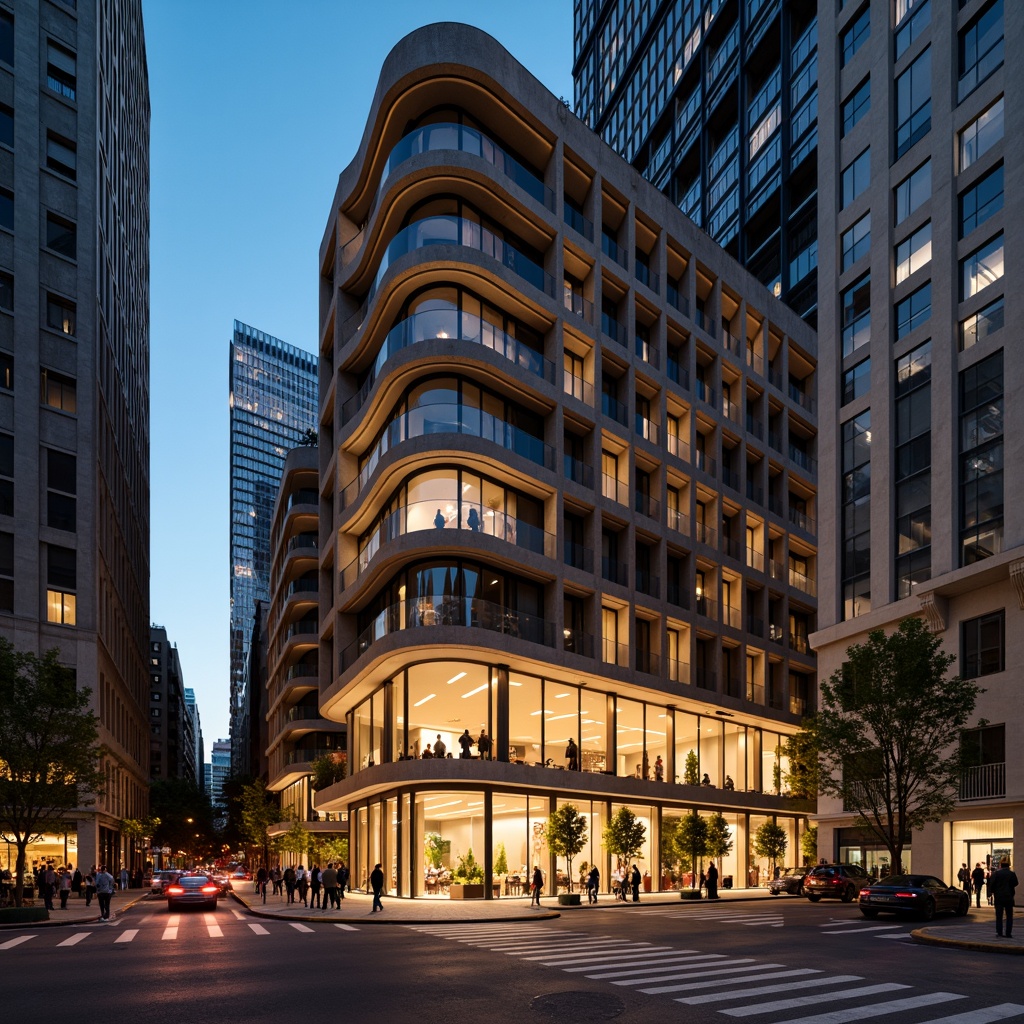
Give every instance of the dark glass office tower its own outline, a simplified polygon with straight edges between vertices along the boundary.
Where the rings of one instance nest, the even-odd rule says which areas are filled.
[[[316,427],[318,396],[318,357],[235,320],[229,360],[231,521],[230,525],[231,667],[231,733],[233,759],[242,737],[237,722],[241,713],[244,675],[252,621],[257,601],[269,601],[270,525],[286,454]]]
[[[576,113],[653,184],[667,193],[680,209],[812,325],[817,321],[817,24],[815,0],[576,0],[574,15],[574,73]]]

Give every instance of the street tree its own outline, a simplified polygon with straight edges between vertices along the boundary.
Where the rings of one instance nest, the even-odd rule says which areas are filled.
[[[719,860],[719,869],[721,869],[721,860],[730,853],[734,845],[729,825],[724,816],[721,812],[715,812],[708,818],[707,845],[707,856],[714,860]]]
[[[628,807],[622,806],[608,822],[603,831],[603,844],[608,851],[619,859],[620,866],[623,859],[627,860],[637,856],[641,853],[646,836],[646,826]]]
[[[818,790],[819,753],[813,733],[806,730],[801,731],[787,738],[782,745],[782,754],[788,759],[788,768],[782,772],[782,779],[791,796],[803,799],[816,799]]]
[[[866,642],[848,647],[846,664],[822,683],[819,713],[805,722],[805,729],[819,754],[818,790],[842,800],[845,808],[855,811],[854,826],[867,831],[888,850],[894,870],[902,871],[904,845],[924,823],[942,821],[954,810],[961,774],[967,765],[959,734],[972,718],[980,687],[972,680],[946,675],[956,656],[942,652],[940,639],[918,618],[906,618],[888,637],[881,629],[870,632]]]
[[[755,831],[752,838],[752,845],[754,853],[759,857],[767,858],[769,862],[769,877],[774,877],[775,868],[779,858],[783,857],[788,846],[788,837],[785,830],[774,822],[768,821],[761,824]]]
[[[283,837],[283,847],[289,853],[293,854],[300,863],[304,862],[310,845],[310,834],[307,828],[299,821],[293,821],[288,831]]]
[[[19,907],[22,903],[27,846],[43,832],[60,830],[77,809],[92,806],[103,788],[104,776],[99,767],[101,749],[98,743],[97,719],[90,709],[91,690],[77,688],[72,671],[59,663],[56,647],[42,656],[16,651],[9,640],[0,637],[0,835],[16,847],[14,901]]]
[[[675,837],[675,842],[681,858],[684,863],[688,861],[691,867],[691,888],[697,888],[698,861],[708,854],[708,819],[702,816],[695,810],[680,818]]]
[[[581,852],[586,845],[588,829],[587,818],[572,804],[565,804],[550,815],[547,822],[547,839],[550,850],[557,856],[565,856],[568,889],[571,893],[573,888],[572,859]]]
[[[801,852],[806,863],[813,864],[817,858],[818,828],[815,824],[806,828],[802,835],[800,841]]]
[[[256,779],[243,787],[240,798],[241,809],[240,818],[240,826],[243,840],[251,846],[259,849],[263,858],[262,863],[266,865],[270,863],[270,850],[269,827],[279,820],[280,814],[274,794],[268,792],[265,783],[260,779]]]

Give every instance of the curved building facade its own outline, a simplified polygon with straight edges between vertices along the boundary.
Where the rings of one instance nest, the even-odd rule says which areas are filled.
[[[385,63],[358,154],[341,175],[321,249],[319,707],[324,717],[347,724],[349,777],[317,796],[317,809],[349,813],[353,886],[380,860],[396,896],[445,895],[452,870],[471,853],[484,869],[486,898],[516,894],[534,863],[543,868],[549,893],[566,883],[544,839],[548,814],[568,802],[590,817],[588,845],[578,859],[597,864],[606,883],[618,864],[602,842],[603,828],[621,806],[629,807],[646,825],[639,865],[653,890],[690,884],[670,840],[679,818],[692,810],[725,815],[733,844],[721,872],[734,886],[765,884],[768,864],[751,854],[752,835],[765,821],[778,821],[790,839],[786,860],[795,863],[811,804],[789,795],[784,745],[814,698],[814,664],[805,638],[815,627],[815,335],[575,117],[492,39],[464,25],[422,28],[399,43]]]

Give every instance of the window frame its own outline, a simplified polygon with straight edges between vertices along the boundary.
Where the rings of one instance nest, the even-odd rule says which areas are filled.
[[[1005,608],[960,621],[960,655],[961,675],[966,679],[972,679],[999,673],[1005,671]],[[982,630],[988,625],[996,625],[998,629],[998,643],[996,647],[982,643]],[[994,650],[996,654],[998,667],[985,667],[984,658]],[[973,663],[968,648],[968,641],[973,638],[975,642],[973,646]]]

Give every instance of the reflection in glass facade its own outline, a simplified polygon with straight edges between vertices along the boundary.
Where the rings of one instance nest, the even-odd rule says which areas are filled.
[[[231,615],[230,644],[232,759],[236,765],[240,756],[238,718],[241,709],[243,681],[256,601],[267,603],[271,553],[270,532],[272,514],[286,455],[317,422],[318,384],[317,357],[235,320],[229,360],[231,545],[230,580]]]

